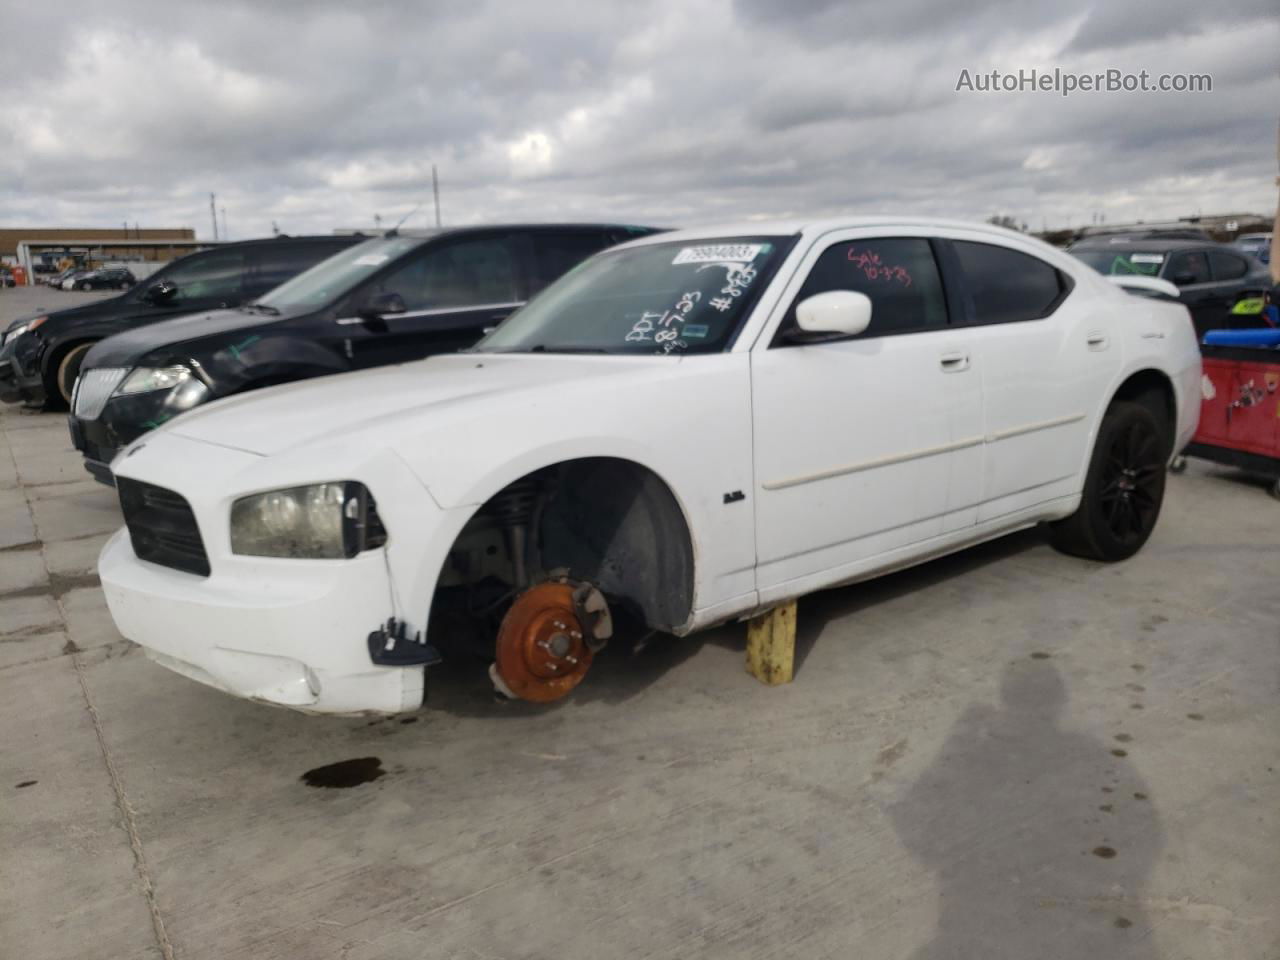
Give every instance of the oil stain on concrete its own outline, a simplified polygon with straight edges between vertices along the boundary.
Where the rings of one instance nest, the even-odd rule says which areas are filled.
[[[350,788],[377,780],[386,774],[378,757],[365,757],[342,761],[312,769],[303,774],[301,778],[305,784],[312,787],[330,789],[343,789]]]

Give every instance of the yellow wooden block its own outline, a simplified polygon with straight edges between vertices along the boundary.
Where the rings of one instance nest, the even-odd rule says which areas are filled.
[[[792,682],[793,677],[796,629],[797,603],[793,600],[749,620],[746,660],[746,671],[765,684],[776,685]]]

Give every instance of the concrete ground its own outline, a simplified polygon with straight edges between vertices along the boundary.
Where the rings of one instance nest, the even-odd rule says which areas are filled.
[[[1200,464],[1170,481],[1164,515],[1150,544],[1133,560],[1110,568],[1056,555],[1035,530],[886,579],[802,600],[799,674],[791,686],[767,689],[744,673],[741,627],[608,653],[571,700],[547,708],[492,703],[481,670],[451,668],[433,674],[429,704],[415,716],[387,720],[311,718],[230,698],[158,668],[114,632],[93,572],[97,550],[120,521],[112,492],[83,475],[59,414],[0,412],[0,955],[17,958],[445,958],[758,957],[1276,960],[1280,948],[1280,505],[1237,472]],[[346,788],[309,786],[304,774],[346,760],[334,780]],[[2,291],[0,321],[14,315],[20,301]]]

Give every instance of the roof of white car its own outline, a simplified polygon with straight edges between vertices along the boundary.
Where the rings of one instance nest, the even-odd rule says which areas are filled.
[[[769,220],[752,220],[687,228],[658,234],[632,241],[628,245],[634,245],[726,237],[763,236],[787,236],[802,233],[813,235],[834,231],[867,227],[885,227],[958,228],[975,230],[1006,237],[1017,237],[1025,239],[1026,235],[989,224],[940,218],[878,215],[826,218]]]

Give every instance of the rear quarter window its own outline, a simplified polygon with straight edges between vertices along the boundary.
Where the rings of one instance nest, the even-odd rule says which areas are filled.
[[[1180,251],[1169,257],[1163,277],[1180,286],[1209,282],[1211,278],[1208,256],[1205,251]]]
[[[1069,278],[1059,270],[1037,257],[998,245],[967,241],[954,241],[953,245],[965,277],[973,308],[973,322],[984,324],[1019,322],[1042,319],[1052,314],[1072,287]]]

